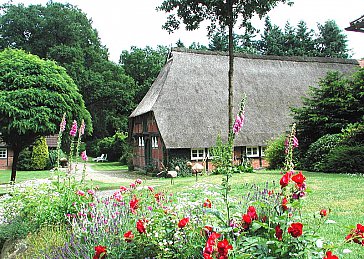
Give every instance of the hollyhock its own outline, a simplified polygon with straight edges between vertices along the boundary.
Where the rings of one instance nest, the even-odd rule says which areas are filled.
[[[304,175],[303,176],[302,172],[299,172],[299,173],[291,177],[293,178],[290,179],[296,183],[299,188],[300,188],[306,179]]]
[[[212,204],[210,200],[208,199],[207,198],[203,205],[203,207],[210,208],[211,208]]]
[[[257,220],[258,218],[258,214],[257,216],[256,210],[254,206],[249,206],[247,210],[247,215],[249,215],[252,221],[253,220]]]
[[[296,238],[302,235],[302,231],[303,225],[302,223],[296,222],[297,223],[293,223],[289,226],[288,230],[288,234],[289,232],[293,238],[294,237]]]
[[[289,210],[288,209],[288,205],[287,207],[288,201],[286,197],[285,196],[282,200],[282,209],[285,211]]]
[[[280,225],[277,225],[275,228],[275,234],[276,238],[280,241],[282,241],[283,231],[280,227]]]
[[[87,154],[86,156],[86,151],[84,151],[81,153],[81,157],[83,161],[87,161],[88,159]]]
[[[129,243],[130,242],[132,242],[134,238],[134,233],[133,235],[132,231],[129,231],[125,233],[124,236],[125,241]]]
[[[178,224],[179,229],[180,228],[184,228],[187,224],[189,222],[189,218],[184,218],[180,220]]]
[[[243,227],[246,231],[247,230],[252,222],[252,221],[251,217],[247,214],[244,214],[242,217],[243,223]]]
[[[216,241],[221,235],[221,234],[214,232],[212,232],[207,241],[205,247],[203,251],[203,254],[204,258],[212,258],[212,255],[215,250],[216,242]]]
[[[236,117],[233,127],[233,133],[237,135],[240,131],[243,125],[243,123],[241,117],[238,115],[236,115]]]
[[[69,136],[75,137],[77,132],[77,122],[78,121],[74,120],[69,134],[71,135]]]
[[[138,208],[138,204],[139,200],[135,197],[137,196],[135,194],[132,199],[131,199],[129,203],[130,209],[133,214],[136,214],[136,209]]]
[[[102,246],[98,245],[100,246],[95,246],[95,256],[94,254],[93,259],[102,259],[106,258],[106,255],[107,251],[105,246]]]
[[[283,188],[287,186],[288,185],[292,175],[292,174],[291,170],[290,172],[285,173],[280,180],[281,189],[282,188]]]
[[[224,240],[218,242],[217,247],[219,255],[219,259],[224,259],[228,258],[228,251],[234,248],[229,244],[228,240],[224,239]]]
[[[331,251],[327,251],[326,254],[326,256],[322,258],[325,259],[339,259],[339,257],[333,254],[332,253]]]
[[[142,233],[146,233],[146,230],[144,224],[145,220],[141,220],[139,219],[136,224],[137,231],[142,234]]]

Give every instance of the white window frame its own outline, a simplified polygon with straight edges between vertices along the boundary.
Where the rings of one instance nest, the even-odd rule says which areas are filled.
[[[247,146],[246,149],[246,156],[249,157],[259,157],[259,147],[257,146]],[[256,153],[253,152],[254,149],[256,149]],[[252,150],[250,151],[252,152],[248,152],[248,149]],[[248,154],[249,153],[251,154]]]
[[[158,148],[158,137],[156,136],[152,137],[151,136],[152,148]]]
[[[191,149],[191,160],[201,160],[205,159],[206,155],[205,152],[205,148],[195,148]],[[198,156],[194,156],[195,153]]]
[[[266,146],[261,146],[261,157],[264,157],[265,156],[265,152]]]
[[[7,148],[4,148],[0,147],[0,159],[6,159],[7,157]]]
[[[141,136],[139,136],[138,139],[138,146],[140,147],[144,147],[144,138]]]
[[[210,151],[211,150],[213,149],[209,148],[207,151],[207,158],[209,159],[213,159],[214,158]]]

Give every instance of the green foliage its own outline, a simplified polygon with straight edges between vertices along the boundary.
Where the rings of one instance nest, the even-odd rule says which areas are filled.
[[[47,147],[46,138],[44,137],[40,137],[40,138],[36,140],[33,146],[32,155],[32,159],[31,157],[32,163],[32,169],[35,170],[41,170],[45,169],[49,162],[48,160],[49,158],[48,145]]]
[[[93,28],[91,20],[78,8],[69,4],[50,2],[45,5],[25,5],[4,4],[0,16],[0,50],[8,47],[24,49],[26,51],[44,58],[52,59],[65,68],[68,73],[82,93],[86,106],[92,115],[94,127],[94,139],[112,135],[118,130],[126,130],[128,117],[135,106],[134,98],[136,86],[132,78],[126,75],[120,66],[108,60],[108,53],[106,47],[101,44],[97,31]],[[86,126],[91,124],[86,119]],[[67,117],[75,118],[68,113]],[[62,114],[63,110],[58,112]]]
[[[332,150],[342,142],[342,138],[341,134],[328,134],[323,136],[309,146],[309,148],[305,154],[304,158],[302,162],[302,166],[307,169],[311,171],[322,171],[323,166],[325,166],[326,160],[327,155],[329,154],[331,150]]]
[[[58,156],[58,151],[56,150],[50,150],[49,152],[49,156],[47,168],[50,169],[54,168],[58,166],[57,162]],[[61,150],[60,149],[60,152],[60,158],[64,158],[68,156]],[[84,148],[82,149],[81,147],[81,150],[85,150]]]
[[[168,170],[173,171],[175,171],[178,165],[179,171],[177,171],[177,177],[183,177],[192,176],[192,172],[190,167],[188,167],[187,162],[189,161],[191,161],[187,158],[173,157],[175,158],[171,158],[168,165]]]
[[[269,168],[272,169],[280,169],[284,168],[285,158],[285,145],[284,145],[286,137],[285,135],[282,135],[278,137],[278,138],[270,140],[268,143],[264,153],[265,154],[265,158],[269,163]]]
[[[363,165],[364,157],[364,145],[359,145],[357,146],[338,146],[332,149],[326,157],[325,162],[321,167],[323,172],[338,173],[357,173],[364,174],[364,163]]]
[[[328,134],[337,134],[349,124],[361,121],[364,115],[364,95],[362,94],[364,89],[364,69],[362,68],[354,72],[351,77],[346,77],[336,72],[329,72],[326,77],[320,80],[318,88],[310,87],[309,98],[304,98],[303,107],[293,109],[294,114],[294,118],[297,123],[298,135],[300,142],[300,148],[303,153],[307,150],[310,144],[314,142],[322,136]]]
[[[32,169],[32,152],[30,148],[28,147],[26,148],[25,148],[20,152],[17,165],[17,170],[26,171],[31,171]]]
[[[225,170],[230,170],[232,167],[232,148],[230,144],[228,143],[223,143],[221,136],[222,135],[218,135],[216,142],[216,144],[211,150],[211,154],[213,158],[212,161],[216,169],[216,173],[226,173]]]
[[[116,132],[113,136],[109,137],[104,137],[106,138],[96,140],[88,143],[89,148],[89,154],[96,157],[102,154],[107,154],[109,161],[119,161],[126,165],[129,154],[127,139],[127,134],[120,132]]]
[[[362,120],[362,121],[351,124],[348,125],[342,132],[343,143],[344,143],[350,146],[358,145],[363,145],[364,143],[364,120]]]

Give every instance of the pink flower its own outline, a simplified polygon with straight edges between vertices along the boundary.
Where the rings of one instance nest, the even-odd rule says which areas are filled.
[[[134,183],[130,183],[130,188],[135,188],[136,186],[136,184]]]
[[[82,159],[83,161],[87,161],[88,159],[87,154],[86,156],[86,151],[83,151],[81,154]]]
[[[140,179],[136,179],[135,183],[139,185],[140,183],[141,185],[143,181]]]
[[[123,198],[120,191],[116,191],[115,193],[114,191],[113,197],[115,200],[120,202]]]
[[[91,189],[90,189],[86,192],[90,195],[94,195],[95,193],[95,191]]]
[[[299,146],[298,140],[296,136],[293,136],[293,147],[295,148]]]
[[[85,196],[85,192],[81,190],[79,190],[75,193],[80,196]]]
[[[148,186],[148,189],[152,192],[154,192],[154,188],[150,186]]]
[[[64,113],[62,120],[60,124],[60,131],[63,132],[65,131],[66,123],[65,115]]]
[[[78,121],[74,120],[72,126],[72,127],[69,134],[73,137],[75,137],[77,132],[77,122]]]

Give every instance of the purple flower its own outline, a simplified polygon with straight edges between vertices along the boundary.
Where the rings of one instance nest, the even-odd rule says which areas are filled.
[[[298,140],[295,135],[294,137],[293,135],[293,146],[294,148],[298,147],[299,143],[298,145]]]
[[[76,136],[77,130],[77,121],[75,120],[74,119],[72,127],[70,131],[70,135],[74,137]]]
[[[245,115],[243,111],[239,116],[239,113],[236,117],[235,122],[233,128],[233,133],[237,135],[241,130],[243,126],[245,118]]]

